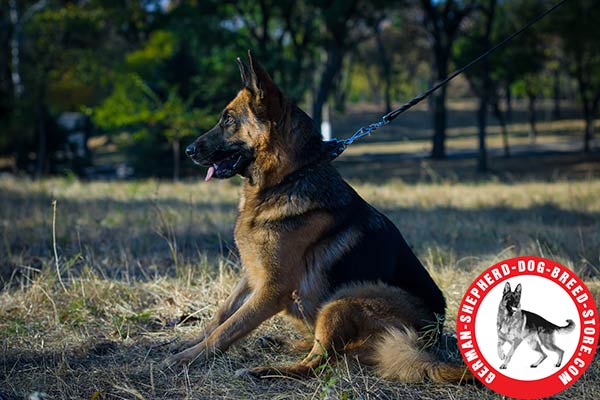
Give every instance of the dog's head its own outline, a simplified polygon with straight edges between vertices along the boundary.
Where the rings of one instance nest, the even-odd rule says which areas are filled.
[[[516,287],[514,291],[511,291],[511,287],[509,282],[507,282],[504,288],[503,295],[501,303],[501,307],[506,308],[511,313],[518,310],[520,308],[520,304],[522,288],[520,282]]]
[[[299,167],[297,153],[307,146],[301,146],[308,142],[305,137],[300,144],[298,138],[304,135],[295,135],[291,132],[299,125],[309,125],[308,134],[314,147],[321,146],[313,139],[321,140],[320,135],[310,124],[298,124],[296,119],[311,119],[290,103],[265,70],[253,57],[249,50],[248,54],[249,64],[247,65],[238,58],[237,62],[240,70],[243,86],[234,99],[225,107],[217,124],[210,130],[199,137],[186,148],[186,154],[197,164],[209,167],[205,180],[209,181],[212,177],[223,179],[239,174],[253,181],[264,181],[268,175],[273,180],[274,175],[281,177]]]

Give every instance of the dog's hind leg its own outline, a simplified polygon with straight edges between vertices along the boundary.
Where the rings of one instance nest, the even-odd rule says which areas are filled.
[[[308,339],[291,339],[287,337],[280,335],[265,335],[267,336],[262,336],[257,339],[257,344],[259,348],[268,349],[275,348],[293,352],[304,352],[309,351],[312,347],[313,343]]]
[[[527,338],[528,343],[532,348],[536,352],[540,353],[540,358],[534,363],[529,367],[534,368],[535,368],[539,366],[547,357],[547,355],[543,350],[537,337],[535,335],[528,339]]]
[[[248,376],[264,378],[281,376],[308,377],[317,375],[321,366],[331,359],[344,355],[357,359],[361,363],[375,366],[379,375],[385,378],[402,382],[422,382],[428,377],[435,382],[456,382],[473,378],[464,365],[456,365],[439,361],[431,354],[423,350],[414,327],[417,311],[412,315],[408,314],[406,303],[396,301],[403,295],[402,291],[381,286],[348,289],[355,296],[340,297],[325,305],[319,313],[315,323],[315,341],[309,354],[298,364],[282,368],[263,367],[239,371],[237,376]],[[418,310],[414,306],[408,310]]]
[[[551,351],[555,352],[558,356],[557,362],[554,367],[561,367],[562,361],[564,354],[564,350],[558,347],[554,342],[554,337],[553,333],[545,333],[539,335],[541,342],[545,347]]]
[[[301,336],[299,339],[294,339],[288,336],[280,335],[268,335],[262,336],[257,339],[256,344],[259,348],[275,350],[274,349],[298,353],[306,353],[313,347],[314,335],[312,328],[303,321],[292,319],[291,321],[299,332]]]
[[[325,363],[335,354],[344,354],[347,348],[352,347],[353,352],[356,351],[358,331],[356,318],[361,319],[362,312],[341,299],[329,304],[320,312],[315,324],[315,338],[309,354],[299,363],[295,365],[278,367],[260,367],[249,369],[244,369],[236,371],[237,376],[249,376],[257,378],[291,376],[299,378],[315,376],[319,367]]]

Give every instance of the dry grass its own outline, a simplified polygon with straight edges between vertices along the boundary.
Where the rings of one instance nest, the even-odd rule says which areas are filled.
[[[233,377],[233,371],[239,367],[285,363],[298,359],[300,355],[262,349],[255,345],[258,336],[271,333],[296,334],[288,323],[279,317],[263,325],[256,333],[207,366],[181,371],[160,371],[156,365],[167,355],[166,343],[176,336],[192,336],[232,287],[238,275],[239,263],[232,250],[232,227],[239,188],[237,181],[225,182],[168,184],[155,181],[107,183],[86,183],[57,179],[35,182],[5,178],[0,180],[0,217],[2,240],[0,247],[0,272],[5,286],[0,292],[0,396],[22,398],[36,391],[49,394],[49,398],[135,399],[188,398],[292,398],[433,399],[502,398],[480,387],[444,385],[404,385],[384,381],[349,361],[323,369],[320,378],[304,381],[286,379],[253,383]],[[502,182],[492,180],[467,183],[408,183],[394,179],[382,185],[355,182],[356,189],[369,201],[385,212],[398,226],[445,293],[449,303],[447,330],[451,331],[461,295],[474,276],[491,263],[514,255],[533,254],[556,259],[581,274],[598,299],[600,295],[600,178],[578,180]],[[584,377],[559,398],[600,399],[600,365],[595,361]],[[57,198],[56,249],[65,291],[55,275],[51,201]],[[189,323],[177,324],[184,317]]]

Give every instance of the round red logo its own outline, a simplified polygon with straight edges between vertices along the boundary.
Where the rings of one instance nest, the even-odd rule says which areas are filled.
[[[457,335],[459,348],[466,363],[476,378],[489,388],[501,394],[520,399],[530,399],[551,396],[564,390],[580,378],[592,361],[597,347],[600,326],[595,302],[586,286],[573,272],[552,260],[530,256],[524,256],[506,260],[493,265],[476,278],[463,297],[457,316]]]

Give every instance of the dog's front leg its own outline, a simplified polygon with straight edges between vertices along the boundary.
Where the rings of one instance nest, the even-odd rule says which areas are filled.
[[[504,344],[506,343],[506,339],[502,336],[500,335],[498,336],[497,351],[498,355],[501,360],[504,360],[505,356],[505,354],[503,348]]]
[[[503,363],[500,367],[500,369],[506,369],[508,364],[517,348],[520,344],[522,340],[520,339],[514,339],[509,350],[504,359]]]
[[[257,327],[264,321],[271,317],[283,309],[282,300],[282,296],[273,293],[273,291],[266,291],[262,289],[257,289],[249,296],[247,301],[242,304],[240,308],[236,311],[210,334],[206,339],[195,345],[177,354],[170,356],[163,362],[163,366],[170,366],[178,364],[189,364],[197,360],[205,361],[211,358],[214,354],[226,351],[231,345],[249,333]]]
[[[232,292],[228,297],[221,305],[213,317],[202,330],[200,334],[195,338],[177,343],[171,347],[171,351],[181,351],[189,348],[203,341],[219,326],[223,323],[238,310],[247,299],[251,292],[249,285],[245,276],[243,276]]]

